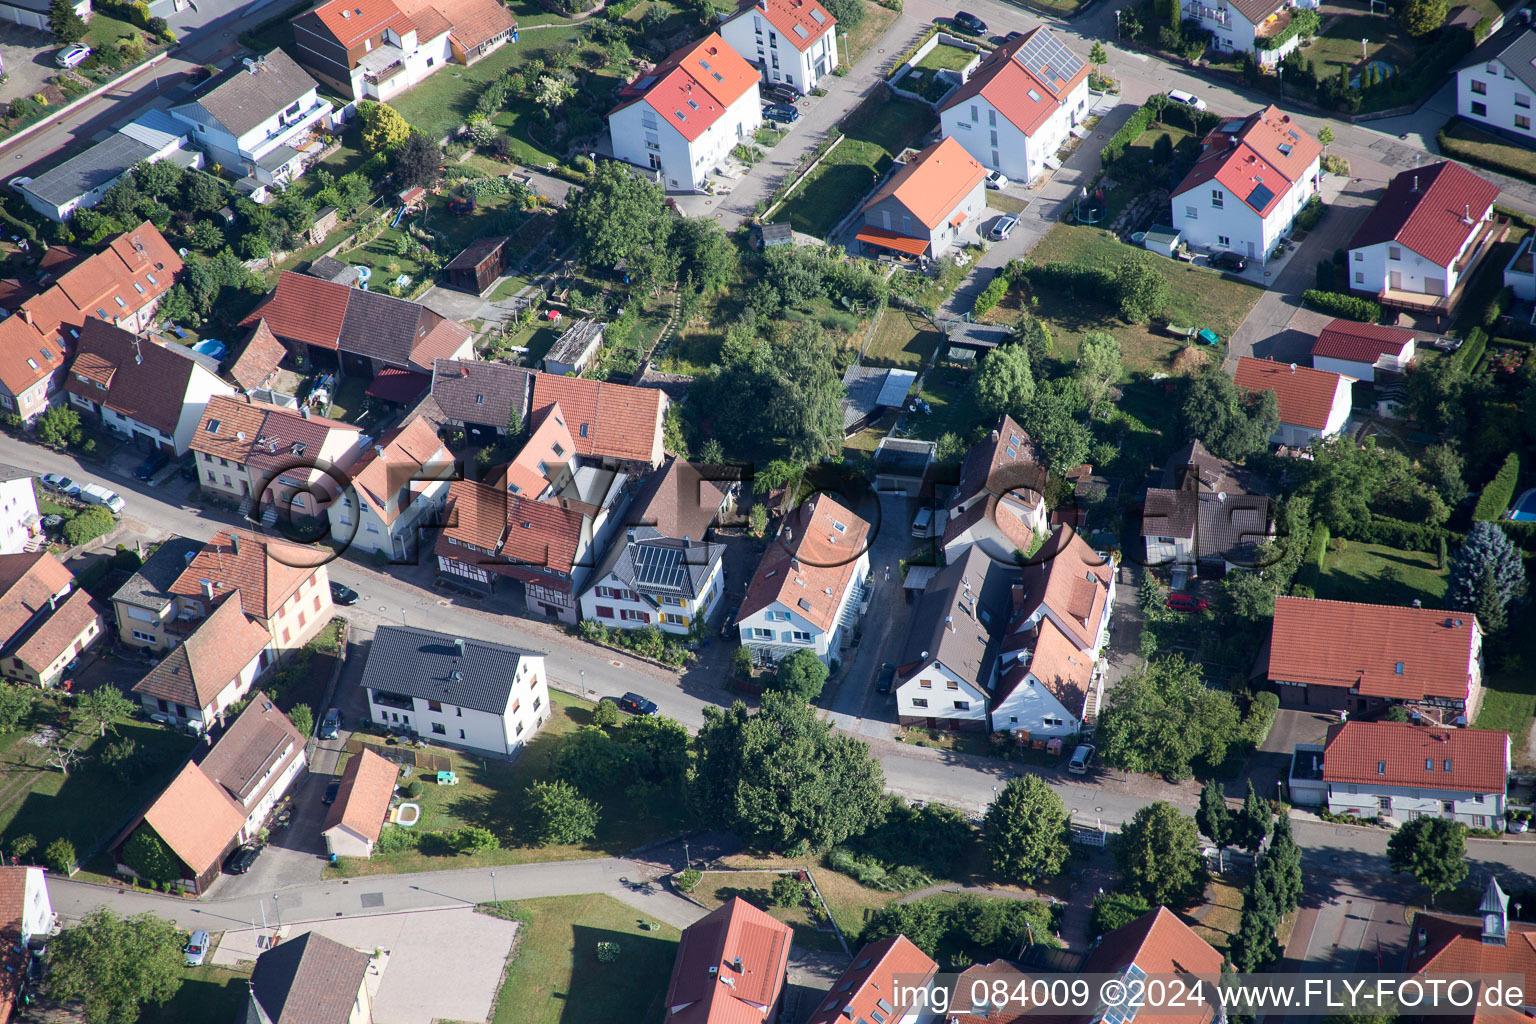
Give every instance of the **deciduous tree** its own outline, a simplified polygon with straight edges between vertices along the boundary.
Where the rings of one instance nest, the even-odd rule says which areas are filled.
[[[1444,26],[1448,13],[1448,0],[1406,0],[1400,11],[1400,19],[1406,31],[1415,38],[1424,37]]]
[[[1141,896],[1152,905],[1182,906],[1200,896],[1207,874],[1195,822],[1167,802],[1159,801],[1141,808],[1125,826],[1116,841],[1115,856],[1129,891]]]
[[[599,821],[599,812],[597,804],[581,795],[571,784],[563,780],[534,782],[526,791],[525,812],[530,836],[540,845],[573,844],[589,839],[595,835]]]
[[[1242,391],[1224,371],[1213,368],[1195,379],[1190,385],[1182,409],[1186,429],[1217,457],[1232,460],[1240,460],[1263,449],[1279,424],[1278,400],[1270,390],[1255,396]]]
[[[795,651],[780,661],[775,675],[774,686],[779,691],[792,694],[809,703],[815,701],[820,695],[828,676],[828,669],[812,649],[805,648]]]
[[[404,141],[392,150],[390,164],[397,183],[406,187],[424,185],[436,177],[444,155],[437,144],[421,132],[412,132]]]
[[[1468,870],[1465,852],[1466,827],[1450,819],[1425,816],[1405,823],[1389,838],[1387,849],[1391,868],[1397,872],[1411,873],[1430,893],[1432,898],[1455,887],[1466,877]]]
[[[103,907],[87,913],[77,926],[64,930],[50,944],[48,989],[51,996],[63,1000],[81,999],[88,1024],[136,1024],[145,1005],[162,1005],[178,992],[183,979],[182,933],[173,922],[147,913],[124,918]]]
[[[994,420],[1005,414],[1020,415],[1035,394],[1035,384],[1027,348],[1021,344],[1009,344],[995,347],[981,358],[972,381],[972,392],[976,406],[990,419]]]
[[[389,104],[365,100],[358,103],[357,108],[362,127],[362,140],[369,153],[374,154],[390,151],[405,142],[413,132],[411,125]]]
[[[1075,373],[1083,397],[1087,404],[1090,418],[1109,396],[1110,392],[1122,373],[1122,359],[1120,343],[1114,336],[1105,332],[1089,332],[1081,342]]]
[[[1031,885],[1060,873],[1069,855],[1069,816],[1061,798],[1041,777],[1032,774],[1010,780],[992,801],[983,820],[982,831],[993,873],[1009,884]]]
[[[1121,681],[1110,696],[1099,727],[1100,753],[1107,765],[1125,770],[1160,774],[1174,781],[1189,777],[1196,760],[1215,765],[1224,760],[1228,746],[1239,736],[1240,718],[1229,694],[1205,687],[1199,666],[1177,656],[1157,659],[1141,671]]]
[[[0,733],[10,733],[26,722],[32,707],[35,692],[29,688],[7,682],[0,682]]]
[[[112,684],[100,686],[75,700],[75,714],[82,721],[96,728],[99,735],[105,735],[107,729],[132,716],[137,706]]]
[[[1145,323],[1160,315],[1167,301],[1168,285],[1157,263],[1159,258],[1149,251],[1141,250],[1126,258],[1115,270],[1114,283],[1121,318],[1130,323]]]

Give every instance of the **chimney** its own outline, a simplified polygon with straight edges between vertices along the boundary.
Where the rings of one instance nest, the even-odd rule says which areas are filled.
[[[300,414],[306,420],[310,418],[310,410],[308,406],[300,406]]]
[[[743,961],[742,957],[736,956],[733,961],[733,969],[738,972],[743,971]]]
[[[203,598],[211,603],[213,599],[213,582],[210,580],[200,580],[201,588]]]
[[[381,460],[385,459],[385,450],[383,446],[375,444],[374,448],[377,456]]]
[[[30,325],[33,324],[33,315],[31,309],[23,307],[22,314],[26,323]]]
[[[1289,366],[1291,374],[1295,374],[1298,368],[1296,363],[1292,362]]]
[[[240,540],[239,535],[231,534],[231,545],[233,553],[237,558],[240,554]]]
[[[463,657],[465,652],[465,642],[464,638],[456,638],[454,642],[459,657]]]
[[[1419,180],[1417,175],[1415,174],[1412,179],[1412,187],[1411,191],[1416,194],[1419,190],[1418,183]]]
[[[946,629],[951,632],[954,632],[952,617],[947,615],[945,621]]]

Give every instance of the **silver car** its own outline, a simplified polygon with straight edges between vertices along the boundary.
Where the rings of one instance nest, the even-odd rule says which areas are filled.
[[[990,232],[990,237],[995,241],[1001,241],[1007,239],[1020,222],[1018,215],[1008,214],[999,218]]]

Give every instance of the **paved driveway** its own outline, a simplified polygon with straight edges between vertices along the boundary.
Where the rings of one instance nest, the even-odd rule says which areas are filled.
[[[285,930],[284,940],[312,930],[345,945],[369,952],[381,951],[370,967],[367,983],[374,1000],[374,1024],[431,1024],[435,1021],[486,1021],[490,1016],[516,928],[515,924],[463,908],[331,921]],[[225,966],[256,958],[267,932],[244,930],[225,933],[212,961]]]
[[[296,811],[288,827],[272,835],[250,871],[243,875],[222,874],[210,891],[210,897],[216,899],[274,893],[288,887],[319,882],[326,857],[323,838],[320,834],[327,808],[320,801],[331,776],[327,774],[307,773],[290,791]]]

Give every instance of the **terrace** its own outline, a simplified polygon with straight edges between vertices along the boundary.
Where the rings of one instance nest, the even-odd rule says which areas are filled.
[[[1466,251],[1452,266],[1458,282],[1449,295],[1433,295],[1389,287],[1382,289],[1378,294],[1377,299],[1384,307],[1420,313],[1446,314],[1454,310],[1461,300],[1469,282],[1476,276],[1474,272],[1477,263],[1508,235],[1512,224],[1507,217],[1496,216],[1483,223]]]

